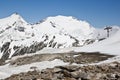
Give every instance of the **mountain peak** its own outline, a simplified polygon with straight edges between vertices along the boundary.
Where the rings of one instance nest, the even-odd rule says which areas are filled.
[[[9,17],[17,19],[23,18],[17,13],[14,13]]]
[[[11,15],[18,15],[20,14],[16,12]]]
[[[14,21],[20,21],[26,23],[27,23],[23,18],[22,16],[17,13],[13,13],[9,18],[13,20]]]
[[[15,13],[5,18],[1,19],[0,20],[0,28],[4,30],[5,29],[9,26],[13,26],[13,24],[17,26],[26,26],[24,25],[29,24],[17,13]]]

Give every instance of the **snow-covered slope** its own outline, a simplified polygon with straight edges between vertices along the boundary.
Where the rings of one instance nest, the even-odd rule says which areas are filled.
[[[12,75],[13,74],[17,74],[23,72],[32,71],[31,68],[31,67],[35,67],[33,66],[38,67],[39,71],[40,70],[48,68],[52,68],[56,66],[64,66],[69,64],[70,63],[66,63],[61,60],[57,59],[54,60],[50,61],[49,61],[35,62],[31,64],[24,65],[20,66],[10,66],[10,64],[7,64],[3,66],[0,66],[0,79],[3,79],[8,77]]]
[[[81,51],[82,52],[98,52],[110,54],[115,55],[120,55],[120,36],[119,38],[120,34],[120,30],[118,30],[114,35],[108,38],[107,39],[100,42],[97,42],[93,44],[82,47],[75,50],[77,52]]]
[[[70,16],[69,17],[58,15],[60,16],[53,17],[49,17],[46,19],[40,24],[34,25],[35,29],[34,29],[37,36],[39,31],[40,32],[48,35],[53,35],[57,34],[61,35],[70,36],[72,39],[72,37],[78,40],[79,40],[79,44],[81,44],[81,46],[84,42],[83,40],[89,39],[93,39],[95,36],[94,37],[95,28],[92,27],[89,23],[85,21],[81,21],[74,18]],[[64,39],[65,38],[61,39],[64,40]]]
[[[65,31],[67,35],[67,33],[75,37],[78,37],[83,39],[87,37],[91,38],[93,35],[91,35],[94,31],[95,30],[89,23],[85,21],[77,20],[77,19],[72,17],[72,16],[67,17],[65,16],[59,16],[61,15],[54,17],[48,17],[45,22],[46,23],[41,24],[44,25],[51,25],[51,26],[60,30],[62,30],[60,31],[65,33]]]
[[[13,56],[26,54],[24,53],[34,53],[46,47],[57,48],[75,47],[81,46],[92,43],[96,41],[96,39],[101,39],[101,35],[103,37],[104,36],[100,34],[104,32],[102,31],[100,32],[89,24],[88,22],[79,20],[70,16],[61,16],[61,15],[53,17],[49,17],[35,24],[30,24],[25,21],[19,14],[15,13],[8,17],[3,19],[0,19],[0,49],[1,53],[0,54],[0,58],[5,59],[11,58]],[[114,34],[116,32],[115,30]],[[98,35],[99,33],[100,35]]]

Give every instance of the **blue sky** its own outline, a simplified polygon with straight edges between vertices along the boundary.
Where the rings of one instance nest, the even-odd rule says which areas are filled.
[[[72,16],[77,18],[81,20],[85,20],[89,22],[92,26],[97,27],[104,27],[110,25],[116,25],[120,26],[120,0],[0,0],[0,18],[3,18],[8,16],[15,12],[19,13],[26,21],[32,23],[40,21],[40,20],[45,18],[49,16],[55,16],[59,15]]]

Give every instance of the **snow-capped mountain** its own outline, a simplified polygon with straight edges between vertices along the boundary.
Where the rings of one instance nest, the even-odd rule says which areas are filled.
[[[23,21],[23,19],[20,15],[16,14],[14,14],[9,17],[2,19],[0,19],[0,44],[4,44],[4,43],[12,40],[15,41],[16,40],[17,41],[31,36],[30,32],[31,34],[31,29],[30,31],[31,27],[24,19]]]
[[[101,33],[103,33],[91,26],[88,22],[79,20],[70,16],[66,17],[67,16],[61,16],[61,15],[53,17],[49,17],[35,24],[30,24],[25,21],[19,14],[15,13],[8,17],[3,19],[0,19],[0,48],[1,52],[0,54],[0,58],[5,59],[11,58],[12,56],[21,55],[27,53],[34,53],[46,47],[58,48],[73,47],[73,46],[75,47],[92,43],[97,39],[99,38],[100,40],[101,36],[100,38]],[[119,29],[116,29],[116,31],[114,30],[113,29],[114,33]]]
[[[83,40],[89,39],[93,39],[95,30],[96,29],[92,27],[89,23],[85,21],[81,21],[74,18],[70,16],[69,17],[63,16],[59,16],[61,15],[54,17],[49,17],[46,19],[40,24],[38,24],[34,25],[34,30],[35,30],[34,32],[37,36],[38,32],[39,32],[50,35],[54,35],[57,34],[62,35],[69,36],[72,40],[72,38],[77,40],[80,42],[78,43],[82,45],[84,42]],[[64,41],[63,37],[62,40],[59,39],[57,40],[56,41],[60,40],[58,41],[62,42],[60,41],[64,42]],[[57,37],[59,35],[55,36]]]

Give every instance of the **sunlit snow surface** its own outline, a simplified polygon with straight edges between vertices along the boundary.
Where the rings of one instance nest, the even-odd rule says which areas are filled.
[[[4,79],[4,78],[8,77],[13,74],[17,74],[21,72],[26,72],[31,70],[30,67],[34,67],[34,66],[38,68],[38,70],[40,70],[48,68],[53,68],[54,66],[67,65],[68,65],[68,63],[64,63],[63,61],[56,59],[52,61],[47,61],[37,62],[30,64],[19,66],[15,67],[17,66],[14,66],[7,64],[3,66],[0,66],[0,79]]]
[[[120,55],[120,29],[114,36],[110,37],[107,39],[100,42],[97,42],[93,44],[82,47],[75,50],[73,51],[78,52],[99,52],[109,54],[116,55]]]

